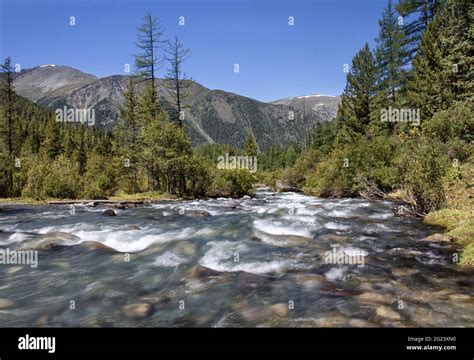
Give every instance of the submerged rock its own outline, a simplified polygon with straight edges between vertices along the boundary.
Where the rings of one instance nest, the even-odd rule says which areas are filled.
[[[102,213],[102,215],[107,216],[117,216],[114,210],[110,209],[106,209],[108,210],[104,210]]]
[[[283,303],[279,303],[270,306],[271,311],[277,315],[283,317],[287,315],[289,311],[289,309],[288,304]]]
[[[442,242],[453,242],[454,240],[455,239],[451,236],[447,234],[440,233],[436,233],[424,238],[423,240],[433,242],[437,242],[435,243]]]
[[[134,319],[142,319],[146,318],[150,316],[153,310],[153,306],[148,303],[137,303],[135,304],[131,304],[123,306],[122,310],[124,314],[127,318]]]
[[[129,230],[142,230],[139,226],[135,225],[131,225],[130,227],[129,225]]]
[[[189,277],[194,278],[201,279],[213,276],[217,276],[221,274],[220,272],[211,269],[200,265],[197,265],[190,270],[188,274]]]
[[[49,232],[49,233],[42,235],[40,239],[32,240],[26,242],[20,246],[21,249],[40,250],[49,250],[58,247],[64,246],[73,245],[79,242],[81,238],[75,235],[65,232]]]
[[[210,213],[204,210],[188,210],[187,209],[186,214],[191,216],[194,217],[210,217],[211,215]]]
[[[379,306],[376,311],[376,315],[382,318],[394,321],[398,321],[402,319],[401,318],[400,314],[390,308],[386,306]]]
[[[419,273],[419,270],[415,269],[405,268],[397,268],[392,270],[392,274],[397,277],[411,276],[412,275]]]
[[[4,298],[0,298],[0,310],[8,309],[14,307],[16,305],[14,301]]]
[[[361,303],[378,304],[392,304],[395,300],[396,302],[396,297],[392,295],[378,293],[372,292],[367,292],[360,295],[358,295],[354,297],[357,301]]]
[[[85,249],[92,251],[103,250],[105,250],[111,252],[117,252],[116,250],[102,243],[94,241],[84,241],[77,245]]]
[[[323,275],[317,274],[298,274],[295,276],[295,280],[297,284],[302,286],[306,288],[312,288],[317,286],[326,281],[326,279]]]

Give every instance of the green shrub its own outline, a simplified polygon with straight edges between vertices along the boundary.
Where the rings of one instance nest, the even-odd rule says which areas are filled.
[[[420,137],[405,144],[402,155],[400,157],[399,169],[401,174],[403,174],[403,185],[406,189],[415,209],[419,214],[423,215],[431,211],[439,210],[446,205],[446,197],[443,188],[443,180],[448,168],[448,159],[443,153],[441,144],[433,139],[428,139],[424,137]]]
[[[51,197],[54,198],[67,198],[72,199],[76,198],[80,189],[80,179],[78,175],[77,165],[63,155],[59,155],[55,160],[50,160],[40,157],[36,158],[28,172],[28,180],[25,188],[22,195],[40,199]]]

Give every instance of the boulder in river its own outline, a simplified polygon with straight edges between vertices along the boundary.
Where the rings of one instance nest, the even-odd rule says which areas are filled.
[[[113,212],[115,211],[111,209],[107,209],[103,211],[102,214],[102,215],[107,216],[117,216],[115,212]]]
[[[435,243],[442,242],[453,242],[454,240],[455,239],[451,236],[447,234],[439,233],[435,233],[423,239],[423,240],[433,242],[437,242]]]
[[[208,217],[212,215],[208,212],[204,210],[188,210],[187,209],[186,214],[193,217]]]
[[[355,298],[358,302],[362,303],[377,304],[389,304],[393,303],[396,299],[396,297],[392,295],[380,293],[372,292],[367,292],[362,294],[355,296]]]
[[[0,298],[0,310],[8,309],[11,308],[15,306],[15,302],[11,300],[4,298]]]
[[[94,241],[83,241],[78,245],[85,249],[92,251],[103,250],[111,252],[117,252],[116,250],[102,243]]]
[[[386,306],[381,306],[377,308],[376,313],[377,316],[382,318],[394,321],[400,321],[401,319],[401,317],[399,313]]]
[[[78,236],[65,232],[55,231],[40,235],[40,238],[25,242],[21,244],[21,249],[38,250],[50,250],[59,247],[63,246],[67,246],[77,244],[81,240]]]
[[[288,304],[283,303],[279,303],[270,306],[271,311],[277,315],[283,317],[287,315],[289,311],[289,309]]]
[[[200,265],[198,265],[194,267],[189,271],[189,277],[194,278],[201,279],[209,277],[214,276],[220,275],[220,272],[211,269]]]
[[[280,180],[277,180],[275,184],[275,187],[278,192],[296,192],[299,190],[295,187],[284,183]]]
[[[130,304],[123,306],[122,310],[124,314],[127,318],[134,319],[144,319],[150,316],[153,310],[153,306],[148,303],[137,303],[133,304]]]

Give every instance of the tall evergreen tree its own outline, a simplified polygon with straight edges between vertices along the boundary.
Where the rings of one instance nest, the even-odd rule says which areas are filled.
[[[244,155],[249,156],[256,156],[258,152],[258,146],[252,133],[249,132],[244,144]]]
[[[189,80],[183,70],[183,63],[188,59],[190,54],[189,49],[186,50],[176,35],[174,41],[169,43],[169,47],[166,51],[165,59],[169,62],[169,66],[166,78],[168,81],[168,86],[172,94],[173,104],[176,108],[176,112],[171,114],[171,118],[179,123],[181,128],[183,125],[182,121],[184,117],[184,101],[186,97],[185,91],[189,84],[187,80]]]
[[[380,31],[376,40],[377,42],[376,55],[377,67],[379,71],[379,90],[384,93],[385,98],[390,98],[389,104],[395,108],[399,104],[398,99],[398,94],[402,89],[405,83],[407,71],[406,67],[409,62],[409,52],[407,49],[407,37],[400,23],[399,18],[393,6],[392,0],[388,0],[388,4],[383,13],[382,18],[379,22]]]
[[[398,4],[395,7],[397,11],[404,19],[403,28],[407,37],[408,46],[408,50],[411,60],[413,58],[421,41],[422,36],[429,24],[434,18],[441,6],[441,0],[399,0]],[[409,21],[405,19],[411,19]]]
[[[440,37],[441,45],[445,52],[443,63],[444,67],[449,70],[451,88],[454,96],[454,100],[474,100],[474,3],[469,0],[447,0],[445,12],[443,15],[445,21],[442,32]]]
[[[119,116],[114,129],[114,151],[120,158],[122,164],[119,173],[123,173],[128,178],[129,182],[130,191],[135,192],[139,191],[138,180],[138,168],[140,160],[140,155],[142,151],[139,140],[140,132],[140,124],[138,116],[138,100],[135,88],[135,79],[130,77],[124,95],[124,99],[121,107]]]
[[[407,97],[409,105],[420,110],[421,122],[430,119],[435,112],[447,108],[452,101],[453,96],[449,82],[449,73],[453,70],[447,68],[443,63],[444,52],[441,44],[440,37],[443,30],[442,18],[438,15],[428,26],[427,30],[423,35],[417,54],[413,62],[412,77],[407,84]]]
[[[341,104],[337,116],[350,134],[364,134],[371,119],[371,115],[374,110],[373,105],[373,99],[376,93],[377,87],[377,71],[374,57],[367,42],[364,47],[354,56],[350,71],[347,75],[347,80],[345,88],[342,95]]]
[[[6,151],[3,155],[5,162],[3,170],[4,174],[3,178],[5,183],[3,193],[8,196],[13,196],[13,190],[14,186],[13,181],[13,171],[14,157],[17,153],[17,147],[19,143],[19,139],[17,137],[18,129],[15,111],[15,94],[13,88],[13,75],[14,69],[11,64],[11,60],[8,56],[0,67],[1,75],[1,80],[0,87],[1,97],[0,101],[1,109],[0,109],[2,121],[0,125],[2,148],[4,147]]]
[[[135,56],[135,63],[137,70],[137,75],[144,80],[149,80],[151,83],[151,99],[154,105],[149,108],[150,114],[153,118],[155,116],[156,107],[155,105],[158,101],[156,89],[156,85],[157,73],[160,63],[158,56],[158,51],[164,42],[162,39],[163,31],[159,24],[158,19],[147,12],[141,25],[137,29],[138,32],[136,46],[143,51]]]

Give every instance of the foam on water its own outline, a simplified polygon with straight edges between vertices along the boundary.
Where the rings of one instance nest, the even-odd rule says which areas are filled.
[[[294,268],[298,265],[292,261],[288,260],[258,261],[246,261],[242,259],[242,253],[246,252],[250,249],[244,244],[239,242],[223,241],[214,241],[208,243],[211,247],[200,260],[199,264],[208,268],[221,272],[233,272],[242,271],[257,274],[280,272],[284,271],[290,268]],[[240,260],[235,262],[235,254],[239,254]]]
[[[187,261],[187,259],[172,252],[168,251],[165,252],[165,253],[161,255],[156,257],[155,260],[154,265],[158,267],[176,267],[181,264]]]
[[[340,224],[333,222],[329,222],[325,224],[324,223],[324,227],[331,230],[348,230],[349,228],[349,226],[341,224]]]
[[[327,279],[331,281],[340,280],[342,280],[347,269],[343,267],[332,267],[329,271],[324,274]]]
[[[312,237],[311,232],[307,228],[303,228],[299,226],[295,226],[284,222],[279,221],[259,220],[255,220],[253,224],[255,229],[259,230],[266,233],[274,235],[294,235],[308,237]]]

